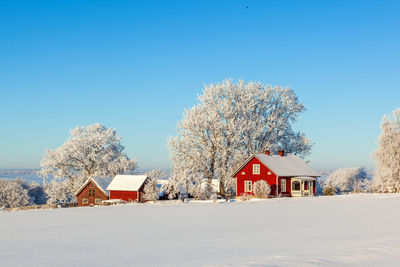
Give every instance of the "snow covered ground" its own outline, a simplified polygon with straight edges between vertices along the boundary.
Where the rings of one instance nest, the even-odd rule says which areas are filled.
[[[400,264],[400,194],[392,195],[359,195],[305,198],[285,198],[246,202],[216,203],[193,202],[182,204],[169,203],[157,204],[138,204],[104,207],[8,212],[0,212],[0,266],[119,266],[123,265],[136,266],[162,265],[167,266],[222,266],[292,266],[296,265],[307,266],[321,265],[344,266],[395,266]]]

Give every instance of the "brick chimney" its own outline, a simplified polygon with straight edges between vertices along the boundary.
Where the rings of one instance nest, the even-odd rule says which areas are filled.
[[[268,156],[270,155],[270,151],[269,150],[265,150],[265,155],[269,155]]]
[[[279,150],[278,153],[282,158],[283,156],[284,158],[285,154],[284,150]]]

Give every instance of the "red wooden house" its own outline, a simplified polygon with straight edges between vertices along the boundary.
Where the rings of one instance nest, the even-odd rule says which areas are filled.
[[[115,199],[123,200],[128,202],[135,201],[139,202],[142,201],[141,194],[142,194],[144,185],[148,177],[145,175],[117,175],[108,186],[107,189],[110,192],[109,195],[110,200]]]
[[[294,197],[301,196],[315,196],[316,179],[321,175],[307,165],[304,160],[294,155],[285,155],[284,151],[279,151],[279,155],[270,155],[269,151],[266,151],[265,154],[256,154],[252,156],[241,165],[232,175],[236,181],[236,195],[239,196],[245,194],[253,194],[253,183],[264,179],[271,187],[271,191],[270,196],[274,197],[281,196],[290,196]]]
[[[106,189],[112,180],[112,178],[104,177],[96,177],[87,179],[83,185],[74,193],[77,198],[77,204],[78,206],[101,205],[103,200],[108,200],[109,196],[108,192]]]

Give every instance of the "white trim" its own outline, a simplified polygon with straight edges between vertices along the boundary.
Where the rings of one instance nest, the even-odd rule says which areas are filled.
[[[103,190],[101,186],[99,186],[95,180],[91,177],[89,178],[88,178],[82,186],[75,192],[75,196],[76,196],[91,182],[95,184],[98,189],[99,187],[100,191],[101,191],[107,196],[109,196],[107,192]]]
[[[260,173],[260,164],[253,164],[252,168],[253,166],[253,174],[259,175]]]
[[[252,182],[251,180],[244,180],[244,191],[245,193],[249,193],[250,192],[251,194],[253,189]],[[247,190],[247,188],[246,183],[250,185],[250,191]]]
[[[281,187],[281,191],[282,193],[286,193],[287,191],[286,187],[287,179],[283,178],[281,178],[281,184],[280,182]]]

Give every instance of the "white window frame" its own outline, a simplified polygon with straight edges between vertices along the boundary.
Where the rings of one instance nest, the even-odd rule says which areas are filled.
[[[260,164],[253,164],[253,174],[260,174]]]
[[[82,200],[82,204],[88,204],[89,202],[88,198],[83,198]]]
[[[281,192],[286,192],[286,179],[281,179]]]
[[[102,203],[102,199],[100,198],[95,198],[95,204],[101,204]]]
[[[252,181],[250,180],[245,180],[244,183],[244,191],[247,193],[252,192]]]

